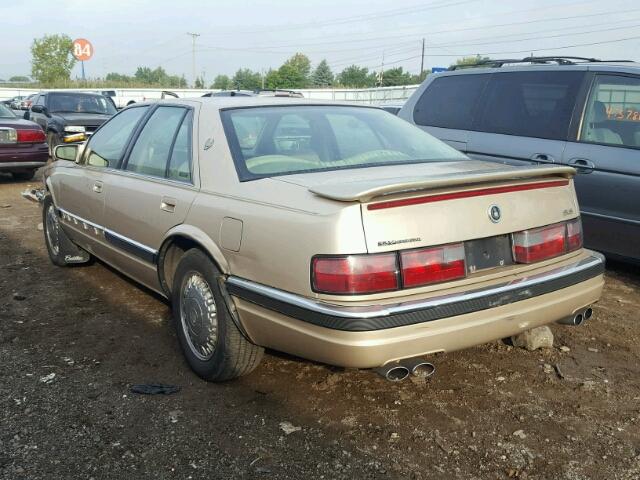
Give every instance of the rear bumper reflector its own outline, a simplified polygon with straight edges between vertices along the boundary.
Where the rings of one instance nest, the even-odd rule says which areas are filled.
[[[359,306],[335,305],[283,291],[247,280],[232,276],[227,279],[226,284],[229,294],[287,316],[323,327],[337,330],[357,332],[378,330],[422,323],[471,313],[494,308],[543,295],[581,283],[603,274],[604,270],[604,257],[596,252],[591,252],[590,256],[569,264],[540,273],[499,284],[459,293],[441,295],[424,299],[394,304]]]
[[[556,187],[568,186],[569,180],[558,180],[556,181],[550,181],[508,186],[493,187],[441,194],[437,194],[396,200],[374,203],[367,205],[367,210],[377,210],[443,201],[506,193]]]

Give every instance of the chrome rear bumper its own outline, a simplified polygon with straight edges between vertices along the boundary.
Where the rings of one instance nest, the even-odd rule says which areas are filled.
[[[388,305],[351,306],[330,304],[280,290],[233,276],[228,278],[226,284],[229,294],[268,309],[299,320],[330,329],[355,332],[371,331],[410,325],[437,320],[494,308],[543,295],[578,284],[600,275],[604,272],[604,257],[597,252],[589,252],[589,256],[570,264],[533,275],[474,290]]]

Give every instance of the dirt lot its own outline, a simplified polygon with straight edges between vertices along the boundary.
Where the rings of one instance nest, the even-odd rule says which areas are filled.
[[[604,297],[595,308],[595,317],[584,327],[553,326],[557,347],[548,351],[526,352],[499,342],[434,358],[438,371],[433,379],[392,384],[370,372],[337,369],[269,352],[254,374],[226,384],[207,384],[193,375],[183,360],[171,326],[168,304],[99,263],[77,268],[56,268],[48,261],[42,237],[39,208],[18,196],[27,185],[0,176],[0,479],[121,479],[125,478],[198,479],[238,478],[353,479],[380,478],[436,479],[447,478],[639,479],[640,467],[640,271],[620,264],[609,266]],[[182,386],[181,393],[169,396],[142,396],[129,393],[131,383],[160,382]],[[285,435],[280,423],[287,422],[301,429]]]

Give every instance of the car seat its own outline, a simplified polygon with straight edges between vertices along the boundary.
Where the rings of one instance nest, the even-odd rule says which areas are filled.
[[[621,136],[610,129],[601,125],[608,120],[609,120],[604,103],[596,100],[593,105],[584,139],[591,142],[610,144],[623,144]]]

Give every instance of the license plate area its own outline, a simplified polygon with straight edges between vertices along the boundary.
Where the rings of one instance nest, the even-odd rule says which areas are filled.
[[[510,234],[467,241],[465,243],[465,253],[467,269],[467,273],[472,273],[482,270],[501,267],[514,264]]]

